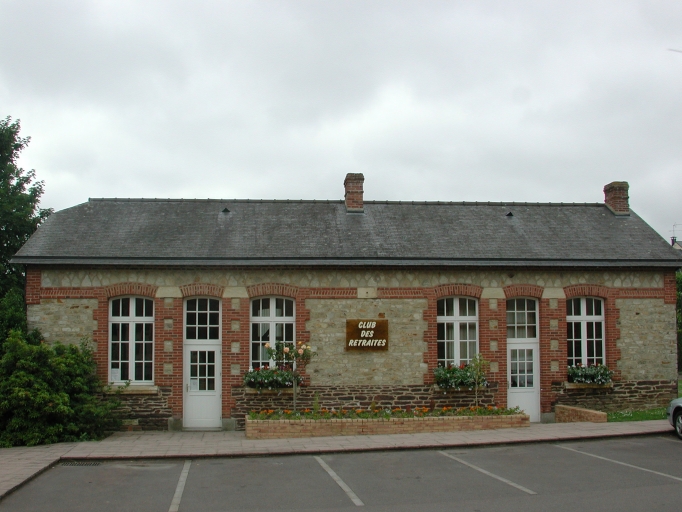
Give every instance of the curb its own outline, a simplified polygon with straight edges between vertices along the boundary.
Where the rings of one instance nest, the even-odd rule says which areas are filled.
[[[380,452],[417,450],[429,450],[459,448],[479,448],[487,446],[508,446],[513,445],[596,440],[605,439],[650,436],[658,436],[662,434],[674,434],[672,427],[653,431],[629,433],[607,433],[590,436],[580,435],[564,437],[549,437],[545,438],[457,443],[428,443],[399,446],[354,447],[321,449],[284,449],[280,451],[264,450],[255,450],[247,452],[217,453],[211,454],[187,452],[183,454],[161,455],[139,455],[79,456],[70,457],[68,453],[60,457],[59,461],[96,461],[119,460],[162,460],[185,459],[240,458],[254,457],[306,455],[317,455],[347,453]]]

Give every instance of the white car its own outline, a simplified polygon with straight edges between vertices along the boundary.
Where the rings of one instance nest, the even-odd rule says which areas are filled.
[[[667,418],[670,423],[674,428],[678,438],[682,439],[682,398],[672,399],[667,409]]]

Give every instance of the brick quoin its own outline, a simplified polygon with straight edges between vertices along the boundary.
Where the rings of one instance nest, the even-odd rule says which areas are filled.
[[[28,266],[26,270],[25,300],[27,305],[40,304],[41,290],[41,272],[39,268]]]

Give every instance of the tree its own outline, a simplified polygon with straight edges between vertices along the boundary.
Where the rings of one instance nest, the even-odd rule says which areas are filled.
[[[23,267],[12,265],[8,262],[45,219],[52,213],[52,209],[41,209],[38,205],[44,189],[44,182],[35,180],[35,170],[26,171],[16,165],[20,152],[28,145],[30,137],[20,138],[20,120],[12,121],[10,117],[0,120],[0,199],[0,249],[0,297],[4,297],[7,292],[13,288],[24,290],[25,276]]]

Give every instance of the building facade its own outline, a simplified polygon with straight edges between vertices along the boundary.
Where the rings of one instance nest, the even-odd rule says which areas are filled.
[[[131,428],[240,428],[248,410],[291,407],[290,393],[256,393],[242,385],[245,372],[268,364],[263,345],[277,341],[309,344],[316,355],[301,371],[305,380],[298,397],[300,407],[334,407],[471,405],[471,391],[444,392],[433,386],[435,367],[465,364],[478,352],[491,363],[483,403],[522,407],[534,421],[551,420],[555,404],[580,405],[601,410],[662,406],[678,391],[675,314],[676,291],[675,272],[680,265],[680,255],[629,209],[627,183],[615,182],[605,187],[605,204],[571,204],[364,202],[362,174],[347,175],[344,201],[251,201],[95,200],[54,214],[12,260],[27,267],[26,295],[29,325],[40,329],[47,341],[78,342],[84,338],[92,340],[102,381],[125,388],[126,424]],[[575,387],[567,383],[567,365],[605,364],[615,372],[612,387]],[[367,327],[387,321],[385,350],[351,350],[347,330],[353,322]]]

